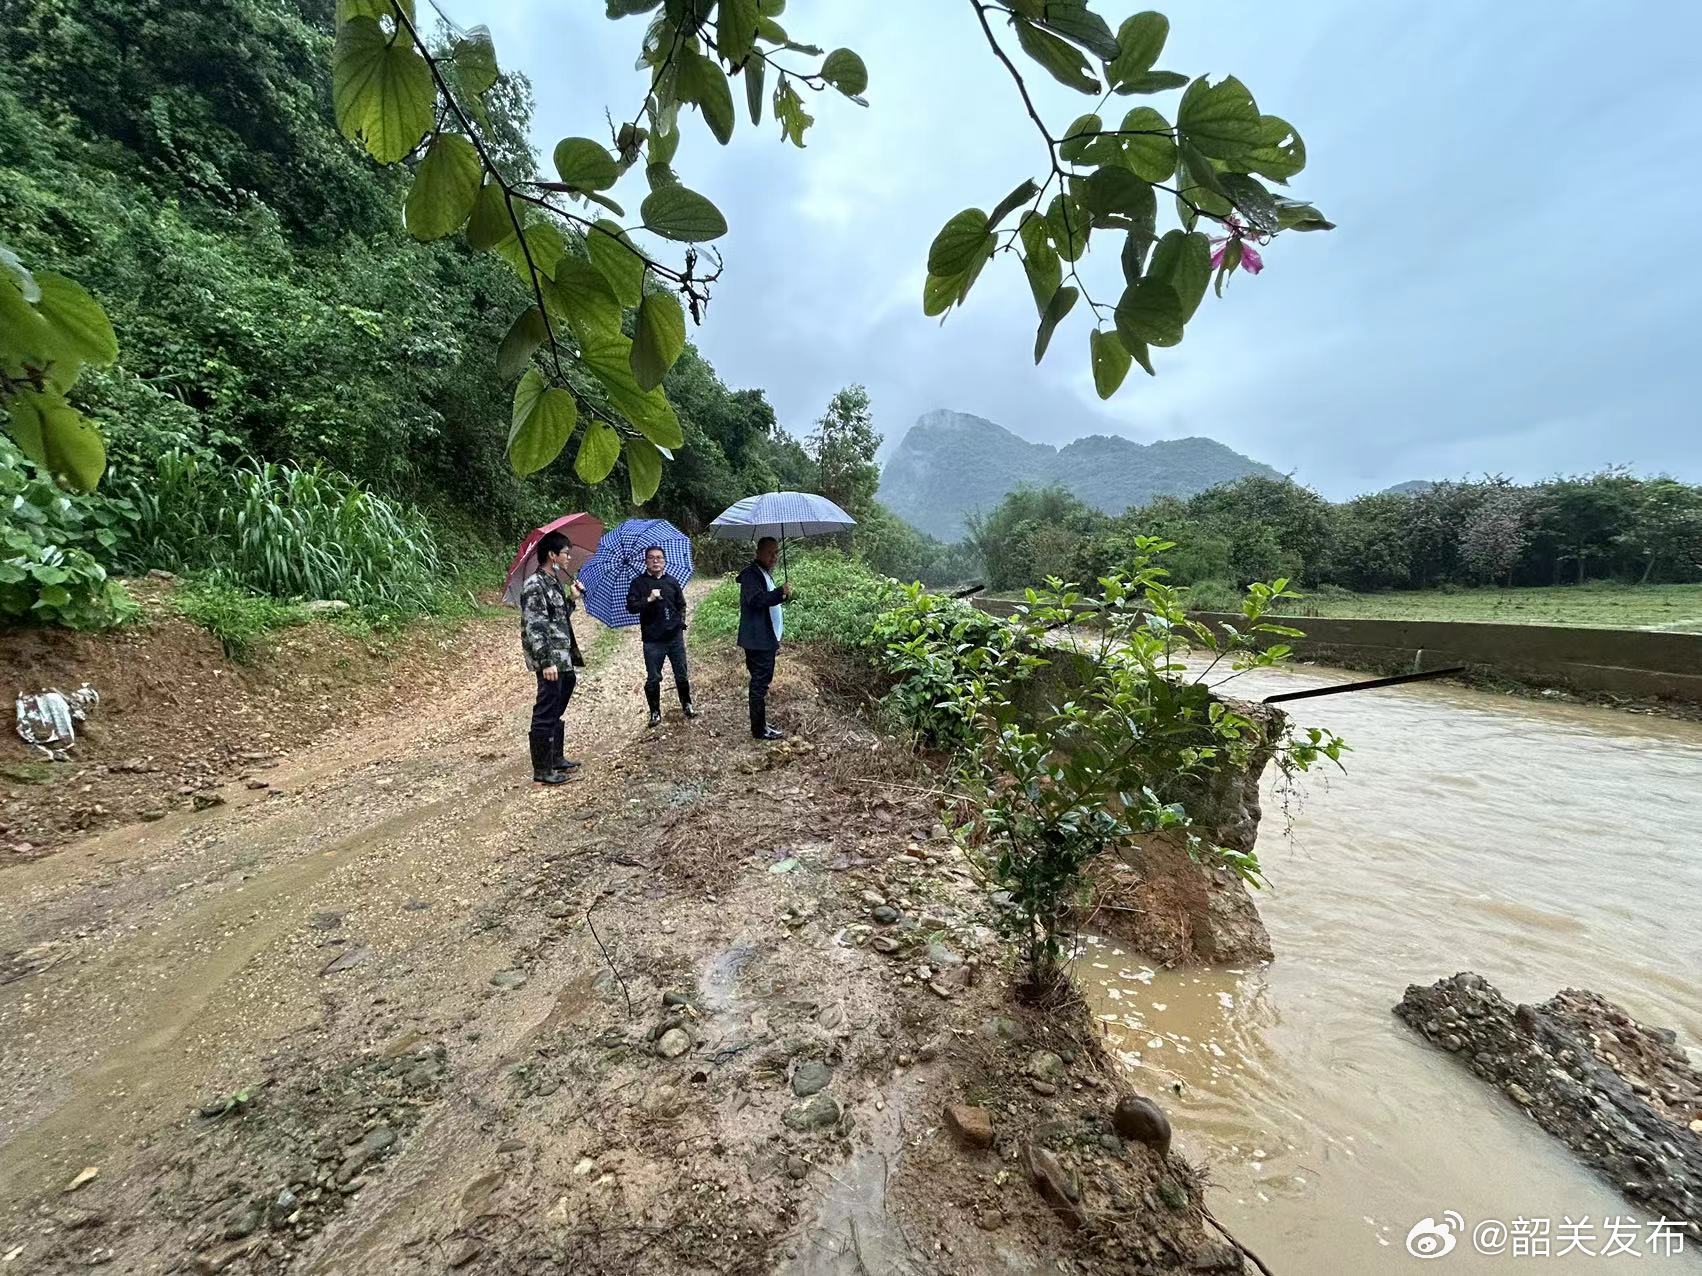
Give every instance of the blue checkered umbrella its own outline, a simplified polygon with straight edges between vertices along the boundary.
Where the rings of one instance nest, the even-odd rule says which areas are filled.
[[[595,553],[581,568],[578,575],[585,591],[584,606],[588,613],[611,628],[637,626],[639,617],[625,609],[629,585],[645,570],[644,553],[650,546],[660,546],[667,556],[667,570],[683,587],[693,575],[690,539],[665,520],[636,519],[624,522],[604,534]]]

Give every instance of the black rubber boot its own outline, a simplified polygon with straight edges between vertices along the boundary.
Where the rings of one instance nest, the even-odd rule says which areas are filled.
[[[552,767],[549,760],[552,743],[551,738],[534,735],[529,737],[530,750],[533,767],[533,783],[548,785],[559,785],[566,782],[566,776]]]
[[[564,755],[564,741],[565,727],[559,723],[554,730],[552,737],[552,746],[550,754],[550,765],[554,769],[565,773],[576,769],[581,765],[578,761],[566,759]]]
[[[686,718],[690,719],[698,716],[692,701],[690,685],[688,681],[678,681],[677,689],[683,713]]]
[[[646,683],[645,688],[645,694],[649,709],[648,725],[652,728],[660,724],[662,717],[660,707],[660,685]]]

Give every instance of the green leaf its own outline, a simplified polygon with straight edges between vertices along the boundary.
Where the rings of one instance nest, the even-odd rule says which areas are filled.
[[[103,366],[112,364],[118,356],[118,343],[109,319],[102,308],[87,291],[74,281],[60,274],[43,271],[35,276],[40,295],[34,310],[48,327],[59,347],[80,362]]]
[[[1283,184],[1304,169],[1306,162],[1305,145],[1298,133],[1284,119],[1271,115],[1261,115],[1260,120],[1260,135],[1258,143],[1243,156],[1242,162],[1248,170]]]
[[[1215,86],[1205,77],[1195,80],[1183,96],[1178,111],[1177,126],[1189,142],[1205,156],[1227,160],[1239,160],[1262,141],[1261,118],[1252,95],[1235,76],[1227,76]]]
[[[870,79],[863,59],[849,48],[838,48],[828,54],[818,73],[827,82],[849,97],[857,98],[866,91]]]
[[[601,421],[591,421],[582,437],[575,463],[575,472],[582,481],[591,484],[601,483],[613,469],[620,457],[621,445],[619,433],[610,425]]]
[[[1267,235],[1276,233],[1280,228],[1279,212],[1273,194],[1255,178],[1241,173],[1227,172],[1220,175],[1220,181],[1229,200],[1243,215],[1247,225],[1259,233]]]
[[[1014,19],[1018,40],[1024,52],[1064,85],[1090,95],[1100,92],[1101,85],[1089,72],[1088,60],[1080,51],[1062,39],[1019,17]]]
[[[1047,303],[1057,293],[1062,281],[1062,266],[1057,254],[1047,239],[1036,248],[1029,248],[1023,259],[1024,268],[1038,312],[1044,314]]]
[[[1152,186],[1127,168],[1119,165],[1108,165],[1095,170],[1088,177],[1082,189],[1081,204],[1091,213],[1097,215],[1122,214],[1140,221],[1150,221],[1156,217],[1156,200]]]
[[[1315,206],[1308,202],[1282,199],[1276,201],[1281,229],[1301,231],[1318,231],[1335,229],[1335,224],[1327,220]]]
[[[547,296],[552,312],[561,314],[567,321],[574,335],[581,344],[621,334],[622,306],[605,274],[588,261],[569,255],[557,263],[553,285]]]
[[[635,16],[656,9],[663,0],[607,0],[606,15],[609,19],[614,20],[630,16]]]
[[[1182,341],[1183,321],[1181,302],[1169,282],[1150,274],[1127,287],[1115,310],[1115,318],[1118,332],[1151,345],[1172,346]]]
[[[651,164],[670,164],[677,152],[680,141],[680,134],[677,126],[664,129],[658,128],[652,130],[648,145]]]
[[[1078,290],[1072,286],[1059,287],[1049,300],[1042,314],[1034,349],[1034,362],[1039,365],[1058,325],[1069,313],[1078,299]]]
[[[547,340],[547,328],[543,314],[535,305],[523,312],[516,320],[500,345],[497,358],[498,378],[505,383],[520,375],[528,366],[534,353]]]
[[[4,406],[10,417],[11,433],[24,454],[51,473],[61,477],[78,491],[91,492],[98,486],[106,464],[104,446],[99,432],[65,401],[60,393],[25,390],[6,398]]]
[[[1150,280],[1160,280],[1170,285],[1179,300],[1181,321],[1185,322],[1192,318],[1201,301],[1210,278],[1210,241],[1204,233],[1173,230],[1162,237],[1154,251],[1146,277]],[[1154,339],[1153,344],[1167,344]]]
[[[717,62],[700,54],[687,52],[681,63],[679,73],[679,95],[681,100],[698,105],[713,135],[723,146],[730,141],[736,121],[730,86],[726,76]]]
[[[718,208],[706,197],[681,185],[675,184],[652,191],[643,201],[640,211],[645,228],[667,239],[691,243],[711,241],[727,234],[727,223]]]
[[[1138,94],[1147,95],[1168,91],[1183,87],[1189,83],[1189,77],[1180,73],[1165,71],[1152,71],[1117,87],[1116,92],[1122,95]]]
[[[1131,357],[1116,332],[1105,332],[1096,329],[1090,333],[1090,355],[1096,391],[1102,400],[1107,400],[1113,396],[1124,380],[1130,367]]]
[[[743,72],[745,83],[748,110],[753,127],[761,123],[766,63],[763,59],[754,58],[747,63]]]
[[[678,358],[686,343],[686,330],[684,312],[677,298],[672,293],[652,292],[644,297],[637,314],[631,364],[634,378],[641,389],[650,390],[660,386],[667,372]]]
[[[773,98],[774,113],[781,126],[782,140],[790,140],[800,149],[805,146],[804,134],[814,121],[813,117],[803,110],[802,99],[786,77],[782,76]]]
[[[1072,199],[1064,195],[1054,196],[1046,215],[1051,237],[1060,257],[1074,263],[1085,253],[1091,231],[1090,218]]]
[[[662,458],[655,445],[643,439],[627,439],[625,445],[626,456],[633,504],[642,505],[654,496],[660,485],[662,474]]]
[[[720,0],[716,13],[717,50],[721,57],[734,66],[744,63],[754,49],[758,22],[760,15],[757,0]]]
[[[997,227],[1007,215],[1033,198],[1041,188],[1032,179],[1028,179],[1009,193],[995,208],[988,221],[990,227]]]
[[[1146,252],[1152,243],[1153,237],[1151,230],[1129,232],[1120,255],[1122,269],[1126,283],[1132,283],[1145,273]]]
[[[1143,106],[1133,109],[1125,115],[1120,128],[1126,135],[1122,138],[1123,160],[1131,170],[1148,182],[1164,182],[1174,174],[1177,162],[1177,149],[1174,140],[1167,135],[1171,126],[1161,113],[1152,108]],[[1140,136],[1143,130],[1157,130]]]
[[[1046,28],[1084,48],[1102,62],[1109,62],[1120,54],[1119,42],[1104,19],[1090,10],[1084,0],[1046,0],[1036,20]]]
[[[1224,191],[1221,171],[1186,139],[1177,147],[1180,164],[1180,194],[1202,211],[1215,216],[1227,216],[1233,209]]]
[[[996,241],[985,213],[978,209],[967,209],[948,220],[931,243],[928,258],[928,273],[939,276],[952,276],[967,270],[976,259],[992,249]]]
[[[622,307],[637,305],[643,296],[643,281],[646,268],[645,260],[621,228],[616,223],[603,219],[585,232],[586,245],[592,263],[608,281],[614,294]],[[653,192],[645,201],[646,205],[663,192]]]
[[[632,372],[632,342],[617,332],[582,344],[582,360],[602,386],[611,406],[631,423],[653,443],[661,447],[676,448],[684,444],[683,432],[673,409],[660,389],[643,390]]]
[[[512,470],[519,475],[534,473],[554,461],[570,438],[577,420],[577,404],[569,392],[558,387],[549,387],[536,368],[528,371],[517,388],[507,451]]]
[[[1095,143],[1102,140],[1103,120],[1098,114],[1090,113],[1078,117],[1065,131],[1060,142],[1058,154],[1064,162],[1077,163],[1086,160]]]
[[[393,18],[393,11],[390,0],[336,0],[336,21],[339,26],[355,18]],[[401,0],[401,7],[411,21],[416,17],[415,0]]]
[[[487,181],[478,193],[467,229],[467,239],[470,247],[477,251],[491,250],[506,256],[518,243],[508,203],[501,186],[494,181]]]
[[[944,314],[959,300],[963,286],[963,273],[947,276],[927,275],[924,283],[923,309],[925,316],[934,317]]]
[[[431,71],[410,40],[401,37],[392,41],[372,18],[352,18],[341,27],[336,38],[333,71],[333,99],[335,115],[340,130],[351,140],[363,140],[370,154],[381,163],[395,163],[411,153],[433,127],[436,93]]]
[[[500,75],[493,42],[488,28],[481,26],[470,29],[453,47],[452,56],[465,88],[476,97],[482,95],[495,85]]]
[[[440,133],[432,142],[418,168],[405,205],[405,224],[412,237],[424,241],[435,240],[454,233],[466,223],[479,196],[483,167],[475,148],[466,137],[456,134]]]
[[[600,191],[614,185],[620,174],[617,162],[607,149],[592,139],[581,137],[568,137],[558,142],[553,153],[554,162],[562,183],[578,191]]]
[[[24,300],[32,304],[40,300],[41,292],[32,274],[15,252],[3,244],[0,244],[0,268],[20,292]]]
[[[1123,22],[1116,37],[1117,51],[1107,70],[1108,81],[1115,87],[1137,82],[1149,72],[1162,52],[1169,33],[1168,19],[1161,13],[1148,11],[1135,14]]]

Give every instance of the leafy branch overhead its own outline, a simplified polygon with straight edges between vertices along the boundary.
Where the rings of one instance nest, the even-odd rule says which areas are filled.
[[[923,297],[924,313],[942,316],[963,302],[989,260],[1002,252],[1014,253],[1023,265],[1039,318],[1034,357],[1042,360],[1059,325],[1081,300],[1091,313],[1090,359],[1096,391],[1107,399],[1119,389],[1132,362],[1153,374],[1150,347],[1176,346],[1214,276],[1218,293],[1235,269],[1261,270],[1259,248],[1285,230],[1328,230],[1333,226],[1312,204],[1276,194],[1265,182],[1284,185],[1305,167],[1305,144],[1287,120],[1261,112],[1250,91],[1232,75],[1215,82],[1156,68],[1170,32],[1167,18],[1156,12],[1135,13],[1114,32],[1087,0],[970,0],[984,41],[1010,76],[1047,153],[1044,180],[1024,179],[989,214],[975,207],[950,217],[931,245]],[[1010,45],[1058,82],[1099,101],[1061,131],[1045,122]],[[1111,235],[1119,266],[1116,301],[1096,299],[1080,269],[1086,253]],[[1150,95],[1184,89],[1171,119],[1151,105],[1133,106],[1117,121],[1104,115],[1112,98]],[[1175,210],[1176,228],[1160,231],[1160,193]]]
[[[700,323],[724,265],[714,245],[729,229],[721,209],[682,175],[681,146],[694,114],[717,142],[728,144],[743,113],[759,126],[767,109],[782,140],[802,148],[815,117],[805,106],[823,94],[864,106],[871,76],[859,54],[800,42],[782,24],[787,0],[605,0],[610,19],[644,18],[638,63],[645,91],[630,116],[609,115],[601,136],[566,136],[552,148],[553,178],[505,171],[488,101],[502,79],[496,48],[485,28],[425,33],[415,0],[336,0],[332,104],[338,128],[382,164],[409,164],[413,178],[402,212],[407,231],[422,242],[462,236],[469,248],[507,261],[532,296],[496,352],[500,375],[516,384],[507,451],[517,472],[534,472],[570,451],[579,477],[600,482],[624,462],[634,502],[649,500],[684,432],[662,386],[685,346],[686,318]],[[940,316],[963,302],[989,260],[1013,252],[1022,263],[1038,314],[1036,362],[1079,302],[1093,316],[1089,363],[1100,395],[1114,394],[1134,362],[1153,372],[1150,348],[1176,345],[1211,281],[1263,267],[1258,249],[1283,231],[1331,227],[1313,205],[1275,193],[1305,165],[1304,144],[1286,120],[1264,113],[1234,76],[1215,82],[1159,68],[1169,25],[1160,13],[1134,13],[1114,31],[1088,0],[967,0],[963,37],[987,48],[1009,74],[1046,150],[1046,168],[1016,185],[989,213],[973,207],[950,218],[928,251],[923,311]],[[64,398],[82,365],[112,361],[117,344],[101,307],[66,278],[31,272],[0,245],[0,403],[18,445],[67,484],[92,488],[105,468],[101,437]],[[1065,129],[1048,125],[1037,109],[1018,60],[1099,101]],[[1096,297],[1082,270],[1088,251],[1114,245],[1120,291]],[[1144,102],[1108,123],[1108,102],[1183,90],[1171,118]],[[1159,230],[1160,194],[1174,204],[1177,227]]]
[[[608,0],[609,18],[649,15],[639,59],[648,81],[642,102],[630,118],[609,120],[607,137],[564,137],[552,150],[554,180],[516,180],[496,162],[482,130],[483,99],[501,75],[487,30],[455,32],[445,48],[424,38],[411,0],[343,0],[338,4],[333,96],[339,127],[381,162],[414,161],[414,181],[404,209],[407,228],[422,241],[463,233],[474,250],[495,252],[510,264],[533,294],[533,305],[516,319],[498,354],[502,376],[518,379],[509,436],[509,461],[522,474],[550,465],[578,437],[574,468],[582,479],[601,482],[624,458],[634,501],[645,502],[659,486],[663,457],[684,443],[683,429],[661,386],[686,344],[686,314],[700,322],[723,264],[711,245],[727,233],[727,220],[712,200],[683,182],[674,165],[682,141],[682,115],[698,114],[716,141],[728,143],[737,125],[732,80],[744,75],[746,110],[759,123],[772,71],[772,107],[783,137],[801,146],[810,123],[800,91],[832,89],[862,105],[869,75],[860,57],[848,49],[823,50],[794,41],[779,23],[785,0]],[[641,197],[615,193],[628,177],[645,185]],[[655,240],[683,246],[673,257]]]

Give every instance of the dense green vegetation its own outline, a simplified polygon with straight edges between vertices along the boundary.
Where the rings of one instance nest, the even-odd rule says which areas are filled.
[[[0,5],[0,237],[32,263],[83,280],[112,317],[123,342],[116,365],[86,370],[70,397],[104,432],[109,469],[97,496],[59,490],[6,442],[6,494],[29,493],[1,513],[0,617],[92,626],[118,621],[130,610],[107,574],[159,568],[216,578],[283,599],[328,595],[393,614],[439,606],[463,569],[491,566],[523,529],[567,509],[623,516],[617,491],[586,485],[564,464],[519,478],[504,455],[509,404],[494,352],[527,294],[508,264],[452,243],[415,243],[397,222],[406,174],[376,166],[336,132],[331,109],[332,0],[222,0],[193,7],[154,0],[5,0]],[[688,346],[667,376],[687,442],[650,508],[694,530],[738,496],[798,478],[804,451],[781,434],[761,390],[730,391]],[[523,139],[531,98],[524,78],[508,76],[488,98],[489,135],[516,171],[536,171]]]
[[[1286,479],[1249,478],[1208,490],[1188,500],[1162,499],[1112,518],[1058,488],[1015,492],[986,518],[973,522],[970,539],[994,589],[1021,588],[1051,575],[1089,582],[1129,562],[1138,536],[1161,536],[1182,545],[1167,564],[1175,581],[1194,586],[1200,606],[1217,606],[1250,581],[1282,574],[1315,591],[1431,590],[1477,586],[1552,586],[1602,580],[1637,584],[1702,582],[1702,487],[1615,470],[1521,486],[1502,479],[1434,484],[1420,491],[1376,494],[1337,505]]]
[[[786,577],[795,588],[794,600],[785,609],[785,641],[789,643],[831,642],[852,649],[868,649],[876,640],[875,620],[900,595],[897,582],[870,569],[864,562],[827,549],[791,557]],[[739,589],[735,579],[723,579],[695,608],[689,633],[695,643],[730,642],[737,636],[739,617]],[[745,561],[749,561],[749,546],[744,548]]]

